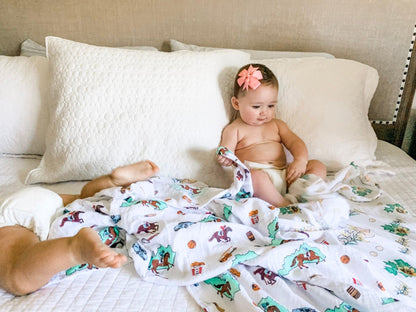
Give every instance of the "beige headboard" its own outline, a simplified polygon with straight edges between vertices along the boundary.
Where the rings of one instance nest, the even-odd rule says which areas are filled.
[[[46,0],[0,0],[0,54],[18,55],[20,43],[28,38],[43,44],[46,35],[53,35],[92,44],[112,46],[141,45],[151,45],[163,50],[168,50],[167,41],[171,39],[204,46],[273,50],[328,52],[339,58],[347,58],[365,63],[377,69],[380,76],[380,82],[370,108],[369,117],[379,137],[400,146],[402,142],[415,88],[416,63],[413,48],[415,38],[416,0],[244,0]]]

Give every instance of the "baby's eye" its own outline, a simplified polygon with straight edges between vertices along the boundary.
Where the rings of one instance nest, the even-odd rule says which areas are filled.
[[[254,106],[251,106],[255,109],[259,109],[261,107],[257,105]]]
[[[273,104],[267,106],[270,108],[274,108],[276,106]]]

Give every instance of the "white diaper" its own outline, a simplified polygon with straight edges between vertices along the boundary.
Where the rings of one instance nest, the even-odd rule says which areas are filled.
[[[56,193],[44,188],[38,187],[29,187],[20,190],[6,197],[0,204],[0,227],[6,226],[19,225],[31,230],[37,235],[39,236],[40,240],[45,240],[48,236],[50,225],[54,218],[57,210],[63,206],[63,202],[60,196]]]
[[[276,189],[280,192],[279,193],[283,195],[286,194],[287,187],[286,178],[286,168],[282,168],[267,164],[263,164],[249,161],[245,161],[244,164],[250,169],[256,169],[261,170],[266,173],[267,173]]]

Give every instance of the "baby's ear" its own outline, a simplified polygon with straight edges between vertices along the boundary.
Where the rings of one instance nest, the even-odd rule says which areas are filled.
[[[233,107],[235,110],[239,110],[239,102],[238,100],[234,95],[231,99],[231,103]]]

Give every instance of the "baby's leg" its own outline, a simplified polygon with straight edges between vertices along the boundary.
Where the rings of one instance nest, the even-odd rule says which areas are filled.
[[[307,166],[305,174],[314,174],[323,179],[325,179],[327,174],[327,170],[325,165],[321,162],[317,160],[309,160],[307,164]]]
[[[287,199],[283,197],[273,184],[268,174],[261,170],[251,170],[251,175],[254,192],[254,197],[260,198],[271,204],[276,207],[283,207],[287,206],[291,204]]]
[[[159,170],[159,168],[156,164],[149,160],[145,160],[140,162],[116,168],[111,174],[100,177],[93,180],[87,183],[83,188],[81,192],[80,198],[85,198],[93,196],[96,193],[104,189],[117,186],[127,186],[134,182],[141,181],[145,180],[156,174]]]
[[[65,206],[70,203],[80,198],[80,197],[79,193],[78,195],[72,194],[57,194],[62,198],[63,202],[63,206]]]
[[[113,183],[118,186],[127,186],[134,182],[141,181],[145,180],[156,174],[159,170],[159,168],[156,164],[149,160],[145,160],[137,163],[116,168],[110,175]]]
[[[7,226],[0,229],[0,243],[2,247],[2,251],[0,254],[0,286],[10,292],[16,295],[23,295],[34,291],[42,287],[50,280],[52,276],[61,271],[76,265],[86,263],[93,264],[99,267],[119,267],[126,261],[126,257],[117,253],[103,243],[97,233],[92,228],[84,228],[80,230],[78,234],[73,237],[61,238],[50,240],[40,242],[38,238],[32,231],[20,226]]]

